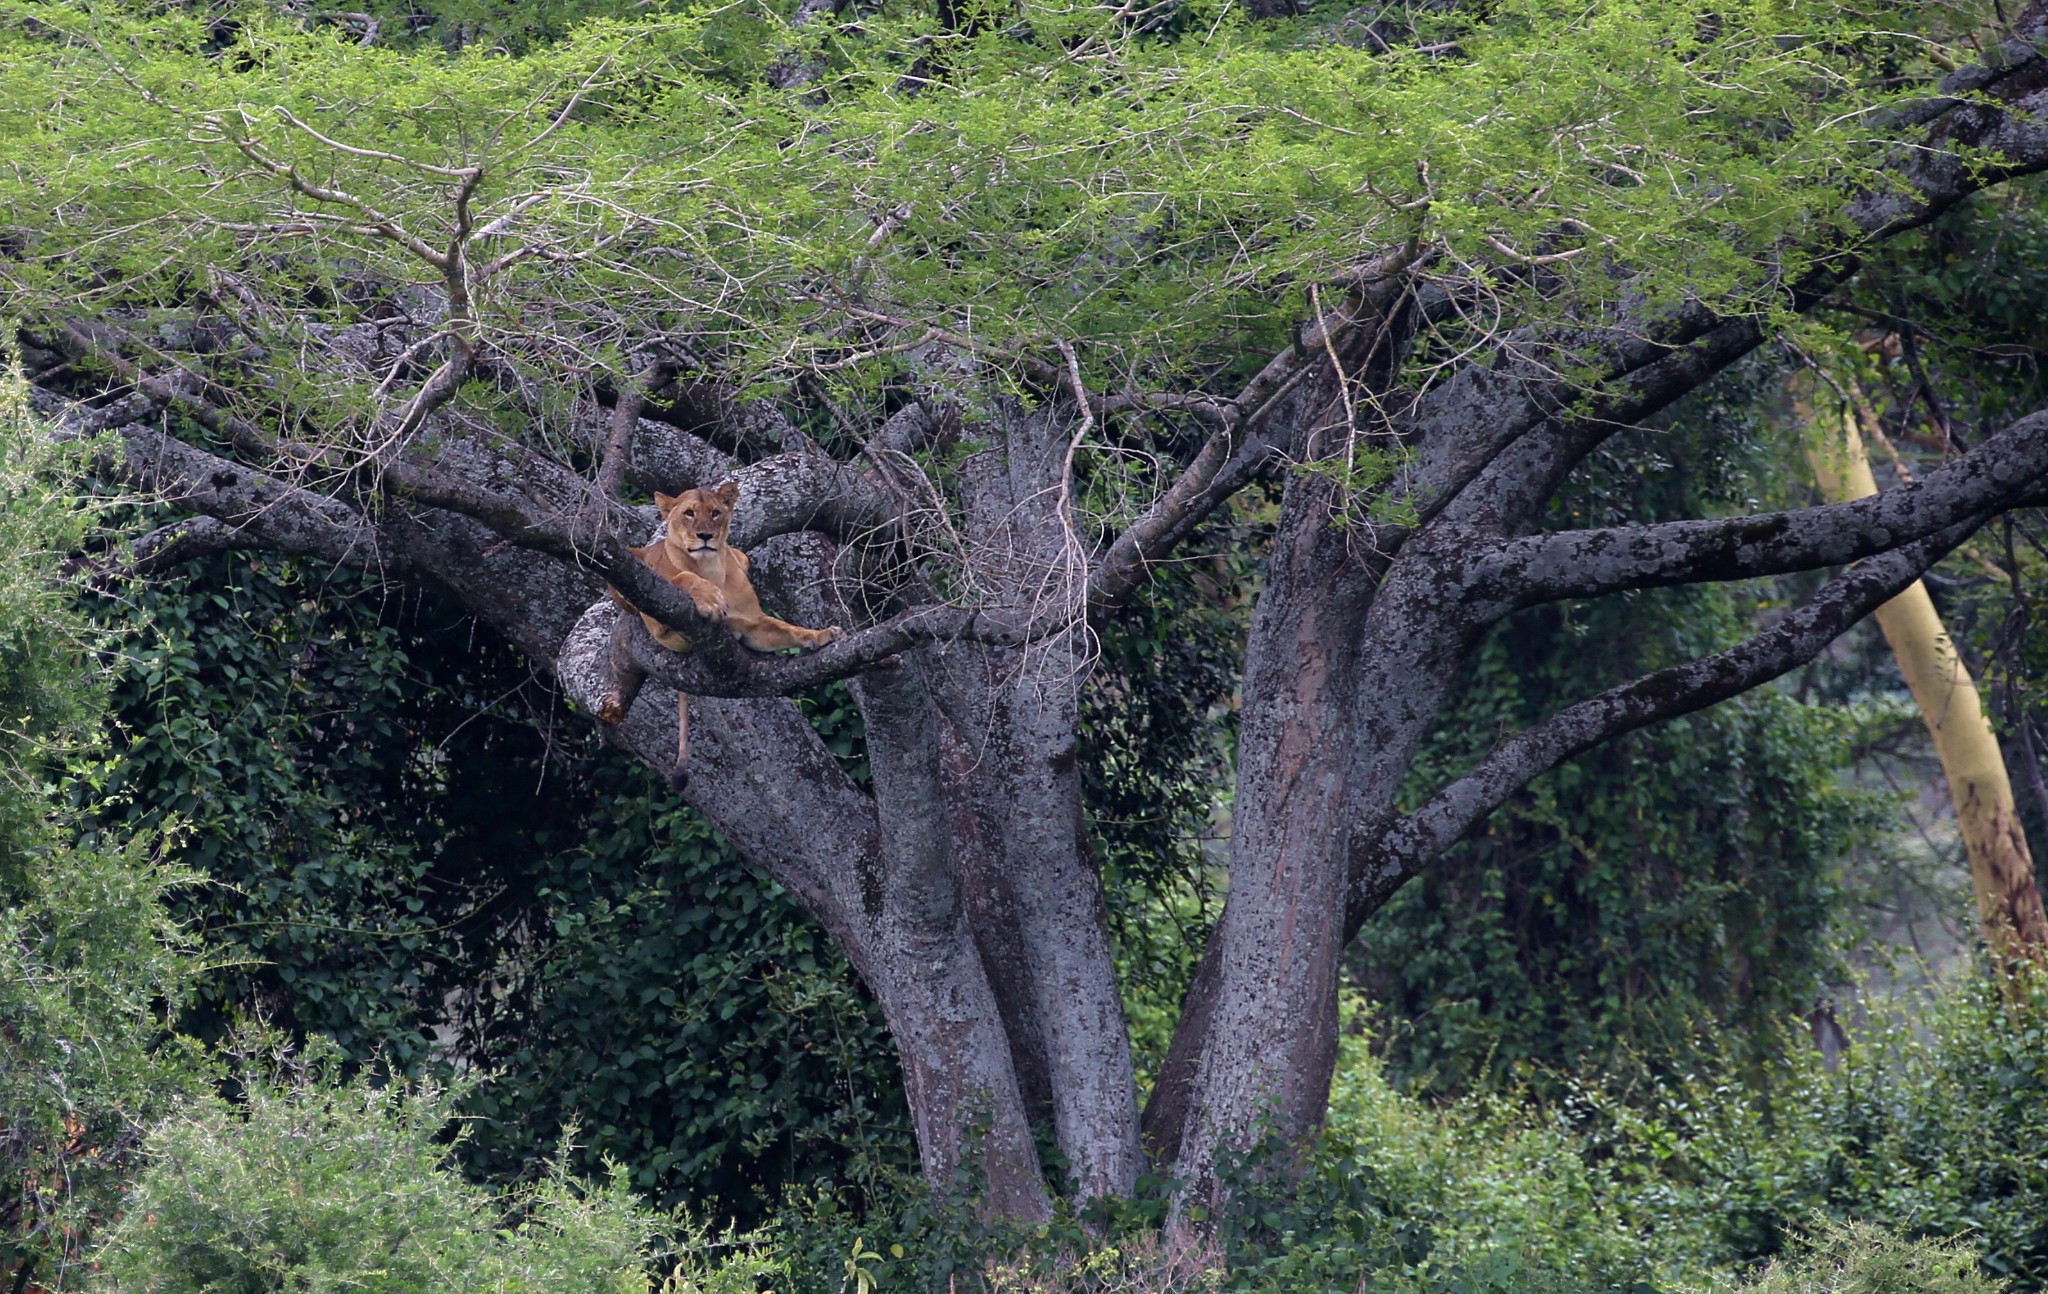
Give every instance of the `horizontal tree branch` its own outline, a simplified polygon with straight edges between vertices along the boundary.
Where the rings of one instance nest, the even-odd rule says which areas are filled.
[[[1806,605],[1735,647],[1646,675],[1570,706],[1502,743],[1473,769],[1384,831],[1359,830],[1363,845],[1351,866],[1348,925],[1352,930],[1400,884],[1430,862],[1533,779],[1594,746],[1656,722],[1694,712],[1763,685],[1808,662],[1863,617],[1904,590],[1989,518],[1981,513],[1906,546],[1862,562],[1835,577]]]
[[[158,528],[137,538],[128,545],[127,564],[117,573],[129,577],[153,574],[194,558],[253,545],[247,543],[247,534],[213,517],[199,516],[185,518]]]
[[[1748,516],[1550,533],[1498,541],[1477,552],[1466,565],[1465,596],[1489,618],[1546,601],[1597,596],[1624,590],[1752,578],[1845,564],[1905,545],[1965,519],[2008,508],[2048,474],[2048,411],[2018,420],[1962,457],[1915,481],[1854,502]]]
[[[1027,633],[1016,621],[1003,615],[946,606],[928,606],[910,609],[876,625],[855,631],[819,650],[798,655],[762,655],[743,650],[727,657],[708,657],[696,651],[679,653],[660,647],[636,617],[626,628],[626,645],[648,677],[671,688],[694,695],[735,698],[793,695],[879,667],[889,667],[898,654],[926,641],[965,639],[1008,644],[1022,643]]]
[[[292,485],[267,474],[191,446],[145,424],[134,423],[115,429],[122,441],[121,453],[102,456],[101,468],[111,476],[158,495],[167,504],[212,518],[227,530],[224,535],[203,527],[197,534],[215,548],[260,548],[288,555],[316,557],[338,564],[382,570],[404,565],[385,549],[375,524],[352,506],[319,492]],[[188,546],[201,540],[189,534],[184,541]]]

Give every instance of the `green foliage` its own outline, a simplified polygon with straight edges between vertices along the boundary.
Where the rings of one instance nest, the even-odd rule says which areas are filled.
[[[89,624],[76,614],[59,574],[64,557],[76,550],[89,528],[90,514],[61,484],[76,455],[54,445],[28,404],[28,388],[9,340],[0,369],[0,880],[25,863],[25,854],[42,847],[48,813],[47,776],[70,748],[87,734],[99,713],[101,678],[83,667],[95,645]]]
[[[257,1011],[298,1036],[333,1038],[355,1063],[444,1076],[456,1065],[492,1075],[462,1098],[471,1125],[461,1153],[474,1172],[509,1181],[548,1157],[566,1126],[582,1128],[572,1161],[584,1170],[613,1159],[637,1190],[718,1216],[754,1217],[791,1182],[864,1180],[912,1156],[895,1063],[877,1012],[824,934],[641,767],[601,746],[580,722],[556,711],[509,645],[438,603],[397,595],[364,577],[265,558],[212,558],[153,579],[107,610],[124,622],[124,662],[113,687],[118,741],[98,775],[101,824],[120,833],[176,817],[185,824],[176,857],[217,883],[181,894],[179,908],[234,960],[206,977],[185,1025],[201,1037],[221,1038],[241,1011]],[[819,713],[851,754],[858,731],[826,700]]]
[[[519,1294],[572,1290],[638,1294],[646,1289],[645,1266],[663,1235],[662,1221],[639,1206],[621,1181],[599,1189],[573,1181],[557,1163],[543,1179],[504,1198],[467,1183],[452,1164],[443,1131],[455,1112],[446,1092],[338,1082],[332,1052],[315,1050],[281,1078],[245,1074],[239,1103],[209,1102],[152,1130],[148,1165],[129,1196],[125,1214],[96,1255],[102,1271],[94,1287],[122,1294],[202,1294],[353,1290],[371,1294]]]
[[[928,13],[882,10],[793,30],[778,10],[746,3],[583,23],[565,38],[510,51],[363,48],[263,5],[230,6],[234,22],[149,5],[0,5],[0,220],[24,248],[4,269],[27,300],[75,309],[177,307],[198,284],[251,285],[285,311],[244,320],[265,346],[236,348],[235,365],[267,376],[262,419],[355,442],[379,406],[367,368],[346,389],[310,377],[294,341],[322,347],[333,337],[308,325],[363,323],[391,284],[446,287],[428,252],[474,226],[474,328],[502,362],[558,378],[558,364],[613,358],[636,320],[678,319],[745,373],[823,372],[846,394],[871,395],[898,370],[897,321],[936,320],[999,365],[1068,339],[1091,386],[1167,385],[1230,375],[1314,309],[1303,284],[1341,281],[1378,253],[1428,244],[1448,267],[1478,266],[1491,301],[1420,356],[1424,368],[1514,313],[1699,298],[1731,312],[1770,312],[1841,225],[1843,188],[1883,187],[1884,143],[1866,123],[1893,95],[1869,69],[1929,69],[1920,40],[1885,34],[1844,7],[1759,0],[1579,5],[1537,0],[1434,13],[1425,50],[1357,41],[1342,24],[1267,28],[1226,5],[1192,2],[1155,25],[1106,6],[1032,2],[973,34],[943,31]],[[190,334],[141,327],[141,339],[213,365]],[[482,168],[464,225],[450,168]],[[806,68],[806,93],[788,94],[772,70]],[[1539,252],[1547,261],[1541,294],[1523,268]]]
[[[1836,713],[1763,692],[1624,739],[1541,778],[1376,915],[1361,934],[1362,981],[1400,1022],[1389,1036],[1390,1055],[1406,1080],[1443,1088],[1536,1081],[1551,1067],[1643,1065],[1666,1072],[1685,1061],[1702,1033],[1767,1036],[1770,1020],[1811,1007],[1834,968],[1830,939],[1836,861],[1879,822],[1878,805],[1842,790],[1834,777],[1844,755],[1844,725]],[[1641,606],[1597,608],[1581,616],[1585,637],[1550,614],[1525,617],[1488,641],[1458,704],[1459,746],[1471,750],[1508,724],[1527,722],[1604,676],[1605,647],[1621,641],[1630,655],[1646,636]]]
[[[1853,1028],[1848,1056],[1831,1072],[1810,1047],[1788,1047],[1771,1064],[1702,1052],[1691,1076],[1617,1088],[1583,1077],[1559,1103],[1530,1102],[1528,1089],[1434,1101],[1401,1089],[1378,1055],[1377,1018],[1360,996],[1347,994],[1328,1128],[1294,1179],[1268,1149],[1232,1170],[1233,1202],[1219,1218],[1215,1247],[1176,1263],[1155,1244],[1161,1200],[1151,1195],[1099,1212],[1087,1230],[1069,1217],[1029,1236],[995,1230],[936,1204],[914,1184],[860,1215],[826,1195],[790,1199],[745,1261],[775,1264],[788,1294],[836,1294],[857,1241],[879,1290],[924,1294],[985,1288],[998,1294],[1158,1294],[1213,1288],[1251,1294],[1349,1294],[1361,1288],[1412,1294],[1725,1294],[1729,1291],[1963,1294],[2048,1287],[2042,1262],[2047,1200],[2048,983],[2015,1006],[1987,982],[1972,982]]]
[[[1266,1180],[1249,1165],[1224,1229],[1234,1288],[1255,1291],[1347,1291],[1364,1288],[1451,1294],[1518,1294],[1522,1292],[1650,1289],[1667,1257],[1605,1202],[1600,1168],[1587,1162],[1571,1132],[1516,1100],[1481,1096],[1438,1108],[1397,1088],[1374,1051],[1370,1013],[1359,999],[1349,998],[1328,1127],[1299,1190]]]
[[[1789,1046],[1771,1071],[1742,1077],[1732,1065],[1709,1066],[1644,1096],[1583,1089],[1578,1097],[1590,1149],[1617,1182],[1616,1201],[1642,1225],[1699,1262],[1740,1262],[1777,1254],[1813,1213],[1880,1224],[1914,1237],[1965,1237],[1986,1270],[2026,1290],[2048,1287],[2048,1160],[2039,1152],[2048,1137],[2048,985],[2037,976],[2010,1002],[1986,976],[1945,990],[1915,1010],[1885,1009],[1851,1032],[1852,1043],[1836,1071],[1829,1072],[1811,1047]]]
[[[1791,1262],[1774,1262],[1752,1280],[1716,1282],[1712,1290],[1750,1294],[1996,1294],[2002,1284],[1983,1276],[1965,1245],[1903,1240],[1871,1226],[1852,1224],[1828,1224],[1806,1245],[1806,1252]]]
[[[92,627],[69,602],[58,561],[84,535],[90,515],[64,487],[69,457],[50,448],[46,428],[29,413],[19,370],[0,372],[0,724],[5,750],[0,755],[0,1271],[57,1285],[75,1258],[78,1240],[116,1203],[142,1124],[194,1091],[195,1072],[178,1048],[160,1048],[168,1019],[197,969],[185,933],[166,911],[165,897],[189,878],[151,854],[148,838],[80,850],[68,846],[68,820],[55,796],[56,770],[76,749],[99,710],[102,679],[91,663]]]
[[[0,891],[0,1262],[42,1267],[44,1283],[56,1287],[94,1225],[119,1205],[122,1187],[132,1173],[144,1122],[196,1094],[201,1073],[192,1053],[170,1040],[166,1013],[184,996],[198,968],[185,932],[168,914],[166,895],[188,879],[137,848],[69,851],[51,839]]]

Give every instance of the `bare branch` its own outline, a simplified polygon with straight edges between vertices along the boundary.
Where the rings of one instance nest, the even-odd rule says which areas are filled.
[[[275,108],[277,115],[288,124],[302,131],[329,148],[357,157],[394,162],[434,175],[466,181],[472,179],[482,171],[480,167],[451,168],[424,162],[397,154],[349,145],[327,136],[280,105]],[[361,15],[342,15],[349,17],[361,17]]]
[[[658,357],[649,362],[640,373],[624,383],[609,419],[596,480],[598,492],[608,498],[617,495],[627,473],[634,435],[650,394],[669,381],[669,370]]]
[[[314,184],[300,175],[296,167],[273,158],[250,138],[228,132],[220,117],[207,117],[206,124],[259,167],[285,181],[295,192],[316,201],[347,207],[357,212],[366,223],[433,268],[444,271],[448,268],[446,257],[406,229],[393,217],[342,189]]]
[[[1963,520],[2009,507],[2048,472],[2048,411],[2020,419],[1961,458],[1913,482],[1855,502],[1719,520],[1697,520],[1545,534],[1496,542],[1476,553],[1467,568],[1466,596],[1494,616],[1546,601],[1698,582],[1737,580],[1843,564],[1903,546]]]

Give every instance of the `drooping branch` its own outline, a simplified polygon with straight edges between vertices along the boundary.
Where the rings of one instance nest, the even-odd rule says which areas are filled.
[[[1750,516],[1558,532],[1499,541],[1476,555],[1468,567],[1467,598],[1493,616],[1548,601],[1598,596],[1617,591],[1760,577],[1845,564],[1902,546],[1962,521],[2010,506],[2048,473],[2048,411],[2022,418],[1963,457],[1909,484],[1852,502]]]
[[[1570,706],[1505,741],[1473,769],[1383,832],[1359,831],[1356,838],[1369,844],[1352,862],[1348,901],[1352,930],[1391,892],[1535,778],[1596,745],[1659,721],[1697,711],[1762,685],[1806,663],[1866,615],[1910,585],[1984,522],[1982,514],[1862,563],[1837,576],[1805,606],[1735,647],[1647,675]]]

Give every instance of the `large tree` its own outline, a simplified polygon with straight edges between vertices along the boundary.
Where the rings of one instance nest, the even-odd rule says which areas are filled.
[[[1865,249],[2012,175],[2048,168],[2048,3],[2030,6],[1973,61],[1957,31],[1871,31],[1845,12],[1765,3],[1545,5],[1246,20],[1226,6],[990,7],[904,14],[808,1],[793,13],[744,3],[590,26],[526,53],[386,50],[361,31],[247,4],[229,20],[105,5],[0,4],[1,252],[41,400],[73,433],[109,432],[103,467],[190,514],[121,556],[137,572],[197,551],[258,547],[434,587],[500,630],[588,710],[609,687],[616,590],[697,644],[679,657],[629,625],[621,640],[656,681],[693,697],[691,804],[811,912],[868,983],[894,1035],[928,1177],[976,1179],[991,1213],[1041,1219],[1050,1199],[1030,1128],[1050,1123],[1077,1199],[1130,1192],[1148,1158],[1179,1176],[1183,1219],[1217,1203],[1230,1162],[1268,1138],[1284,1151],[1319,1126],[1335,1058],[1340,955],[1375,908],[1532,777],[1609,738],[1741,693],[1798,666],[2000,511],[2043,501],[2048,413],[2022,418],[1911,485],[1823,508],[1617,527],[1546,529],[1547,501],[1601,443],[1634,430],[1849,282]],[[1076,721],[1097,625],[1254,484],[1280,500],[1242,678],[1228,895],[1143,1116],[1076,768]],[[1476,641],[1508,614],[1548,602],[1844,567],[1753,639],[1570,704],[1439,786],[1408,787],[1411,764]],[[638,497],[731,478],[742,488],[733,530],[772,606],[851,633],[810,656],[755,658],[628,553],[657,523]],[[872,789],[853,783],[788,697],[846,678],[863,714]],[[613,737],[661,767],[673,751],[673,700],[650,687]]]

